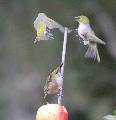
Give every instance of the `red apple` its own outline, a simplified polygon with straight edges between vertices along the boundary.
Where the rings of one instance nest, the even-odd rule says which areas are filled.
[[[37,120],[68,120],[68,113],[65,107],[58,104],[46,104],[48,105],[44,105],[39,108],[37,112],[36,119]]]

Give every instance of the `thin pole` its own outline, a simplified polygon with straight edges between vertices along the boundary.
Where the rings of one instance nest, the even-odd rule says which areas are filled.
[[[65,60],[66,52],[67,38],[67,33],[68,29],[69,28],[65,27],[64,38],[63,44],[62,57],[62,62],[63,64],[61,68],[61,74],[64,79],[64,70]],[[58,100],[58,104],[61,104],[62,94],[62,88],[63,84],[62,82],[61,90],[59,92]]]

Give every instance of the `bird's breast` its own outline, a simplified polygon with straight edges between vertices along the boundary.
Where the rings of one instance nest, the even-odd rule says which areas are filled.
[[[84,39],[84,37],[83,37],[87,32],[87,30],[85,29],[78,29],[78,33],[81,38]]]
[[[90,26],[91,25],[80,24],[78,28],[78,33],[81,38],[84,39],[84,34],[85,36],[88,32],[92,32],[92,30]]]

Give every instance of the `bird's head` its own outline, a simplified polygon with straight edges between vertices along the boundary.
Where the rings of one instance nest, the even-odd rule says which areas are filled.
[[[47,15],[44,13],[38,13],[38,18],[39,20],[43,20],[47,18]]]
[[[38,13],[38,16],[46,16],[46,14],[44,13]]]
[[[82,15],[82,16],[75,17],[75,21],[79,21],[77,22],[82,23],[88,24],[89,22],[89,18],[85,16]]]

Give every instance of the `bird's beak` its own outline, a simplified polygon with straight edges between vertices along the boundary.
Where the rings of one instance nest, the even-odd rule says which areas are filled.
[[[79,18],[77,17],[75,17],[75,21],[78,21]]]

